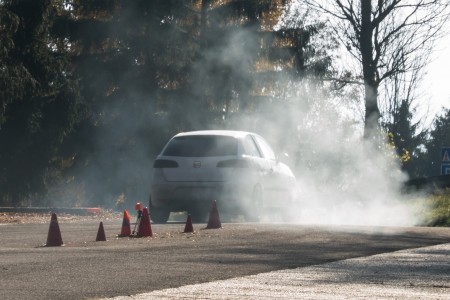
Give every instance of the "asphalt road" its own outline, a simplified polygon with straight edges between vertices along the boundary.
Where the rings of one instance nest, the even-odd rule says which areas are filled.
[[[167,289],[160,290],[129,296],[120,296],[112,298],[104,298],[104,300],[177,300],[181,299],[190,300],[204,299],[213,300],[258,300],[262,299],[295,300],[311,299],[318,300],[343,299],[411,300],[450,300],[450,243],[431,246],[409,249],[363,257],[349,259],[312,266],[261,273],[253,275]]]
[[[42,247],[47,238],[49,224],[34,224],[0,225],[0,287],[2,299],[88,299],[129,295],[274,271],[304,267],[399,250],[450,242],[450,228],[339,227],[312,226],[281,224],[224,224],[222,229],[204,229],[206,224],[194,224],[194,233],[182,233],[185,224],[152,225],[153,238],[115,238],[120,231],[121,223],[116,221],[105,221],[104,226],[107,238],[107,242],[95,242],[99,222],[59,223],[65,245],[61,247]]]

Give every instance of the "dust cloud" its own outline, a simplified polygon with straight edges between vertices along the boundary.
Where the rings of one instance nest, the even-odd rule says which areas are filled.
[[[419,224],[420,220],[417,216],[415,208],[410,201],[411,195],[406,195],[401,191],[408,176],[400,170],[400,161],[382,133],[377,141],[367,141],[362,138],[362,124],[350,116],[330,99],[317,97],[324,94],[318,90],[309,105],[304,105],[306,93],[300,93],[304,97],[293,98],[286,108],[272,114],[270,118],[261,117],[257,126],[250,129],[265,137],[276,150],[281,161],[289,165],[297,177],[298,185],[298,206],[283,208],[295,216],[290,222],[308,224],[359,225],[376,226],[410,226]],[[275,216],[266,216],[264,222],[281,221]],[[298,85],[298,92],[306,87]],[[239,129],[248,129],[243,124]]]
[[[257,109],[246,114],[242,113],[224,115],[224,123],[214,128],[242,130],[255,132],[266,138],[275,149],[280,159],[291,167],[298,180],[298,206],[283,208],[291,213],[295,211],[295,217],[289,221],[295,223],[318,224],[388,226],[410,226],[419,224],[420,220],[410,200],[411,195],[407,196],[402,193],[403,186],[408,177],[401,171],[399,159],[387,141],[387,135],[380,131],[378,140],[368,141],[362,138],[363,125],[356,102],[363,103],[357,97],[344,101],[331,92],[328,85],[306,79],[296,81],[281,74],[275,81],[283,91],[280,95],[267,102],[261,101],[256,105]],[[239,61],[240,57],[234,45],[230,43],[230,51],[222,49],[228,61],[233,62]],[[280,218],[276,216],[264,216],[264,222],[279,222]],[[262,85],[249,78],[245,82],[252,82],[253,86]],[[231,56],[232,52],[236,55],[234,60]],[[244,40],[253,40],[250,36]],[[238,38],[243,39],[243,32]],[[233,65],[228,66],[233,70]]]

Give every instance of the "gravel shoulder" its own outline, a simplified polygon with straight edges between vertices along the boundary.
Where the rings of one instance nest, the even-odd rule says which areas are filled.
[[[46,213],[33,213],[11,212],[0,212],[0,224],[41,224],[50,223],[51,217],[51,213],[50,211]],[[116,212],[101,210],[99,213],[83,215],[69,214],[57,214],[58,220],[64,222],[69,222],[111,220],[121,220],[123,214]]]

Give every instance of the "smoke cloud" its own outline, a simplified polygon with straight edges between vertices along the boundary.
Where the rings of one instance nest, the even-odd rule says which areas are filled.
[[[305,79],[295,81],[280,74],[274,81],[283,92],[278,95],[269,95],[271,100],[260,100],[253,106],[257,109],[247,113],[239,112],[224,116],[223,127],[215,125],[216,128],[253,131],[265,137],[275,149],[281,160],[286,162],[292,169],[297,177],[299,194],[297,207],[286,207],[286,212],[296,210],[295,217],[290,221],[297,223],[394,226],[409,226],[418,224],[420,221],[408,197],[402,194],[403,183],[409,178],[400,170],[400,162],[380,131],[379,141],[365,141],[362,137],[362,124],[360,117],[359,106],[355,107],[356,100],[345,101],[330,92],[329,88],[322,83]],[[239,69],[243,66],[235,63],[244,57],[233,43],[228,43],[229,48],[222,48],[220,53],[227,53],[226,58],[222,63],[228,66],[231,73],[245,74]],[[240,32],[237,40],[255,41],[249,32]],[[250,77],[245,80],[255,87],[264,85]],[[265,216],[264,222],[280,221],[279,216]],[[208,58],[217,59],[225,56],[209,54]]]

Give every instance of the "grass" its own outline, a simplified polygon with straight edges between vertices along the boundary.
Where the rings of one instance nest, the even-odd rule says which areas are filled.
[[[421,225],[425,226],[429,226],[450,227],[450,188],[439,190],[433,194],[417,200],[419,205],[422,207],[421,212],[423,220]]]

